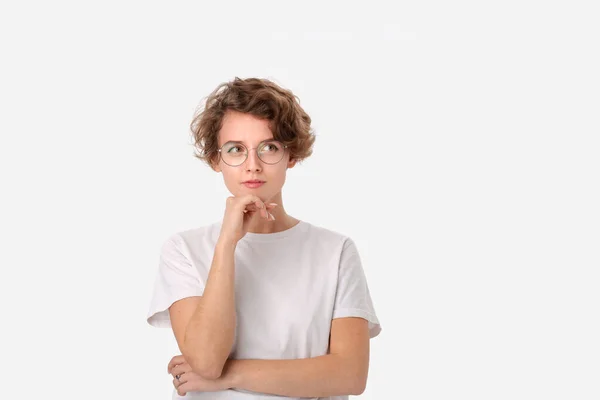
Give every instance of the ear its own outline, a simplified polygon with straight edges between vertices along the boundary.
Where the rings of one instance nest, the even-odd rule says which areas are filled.
[[[211,163],[211,166],[214,171],[219,173],[222,172],[220,165],[221,164],[217,161],[216,163]]]
[[[296,165],[297,161],[297,159],[290,159],[288,162],[287,168],[289,169],[294,167]]]

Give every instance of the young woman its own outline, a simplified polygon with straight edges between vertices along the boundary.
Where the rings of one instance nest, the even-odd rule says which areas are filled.
[[[157,277],[147,320],[151,326],[172,328],[181,354],[172,358],[167,370],[173,377],[173,398],[203,399],[252,400],[271,398],[276,395],[291,399],[312,398],[341,400],[363,392],[366,385],[369,362],[369,341],[381,331],[356,245],[350,237],[290,216],[285,210],[282,195],[287,170],[311,155],[315,138],[310,125],[311,120],[293,93],[266,79],[236,79],[219,85],[208,97],[203,111],[196,115],[191,125],[199,158],[223,176],[224,182],[232,196],[227,198],[223,219],[209,225],[172,234],[162,246]]]

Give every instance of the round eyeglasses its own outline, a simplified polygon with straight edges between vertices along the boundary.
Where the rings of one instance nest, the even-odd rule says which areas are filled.
[[[231,141],[224,144],[218,151],[223,162],[228,165],[235,167],[239,166],[245,162],[247,158],[249,150],[242,142]],[[276,140],[267,140],[260,143],[256,149],[258,158],[263,162],[267,164],[276,164],[282,160],[286,149],[289,146],[284,146],[282,143]]]

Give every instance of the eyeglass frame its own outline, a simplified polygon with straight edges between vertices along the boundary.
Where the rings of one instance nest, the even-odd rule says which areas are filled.
[[[242,165],[246,162],[248,158],[248,154],[249,154],[251,150],[256,150],[261,147],[265,142],[276,142],[280,144],[285,149],[289,147],[288,145],[284,145],[281,141],[274,139],[267,139],[260,142],[256,148],[249,148],[245,146],[243,142],[239,141],[229,141],[225,143],[217,150],[219,154],[219,158],[227,165],[233,167],[238,167]],[[231,165],[227,163],[223,160],[222,153],[222,148],[229,143],[237,143],[244,147],[247,151],[245,153],[245,158],[240,164],[236,165]],[[257,151],[256,151],[257,157],[260,161],[268,165],[275,165],[279,163],[283,160],[285,154],[285,150],[284,150],[284,154],[278,162],[272,163],[268,163],[263,160],[260,156]]]

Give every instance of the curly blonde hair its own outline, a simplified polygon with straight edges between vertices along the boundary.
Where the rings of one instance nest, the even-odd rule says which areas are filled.
[[[300,105],[299,98],[290,91],[281,87],[268,79],[254,78],[241,79],[236,76],[233,81],[222,83],[206,98],[205,106],[197,111],[190,125],[193,136],[194,146],[198,151],[193,154],[214,169],[219,160],[218,145],[218,136],[226,111],[231,110],[250,114],[269,121],[269,125],[275,139],[288,146],[291,159],[301,162],[312,154],[312,149],[315,139],[315,134],[311,126],[311,119]]]

